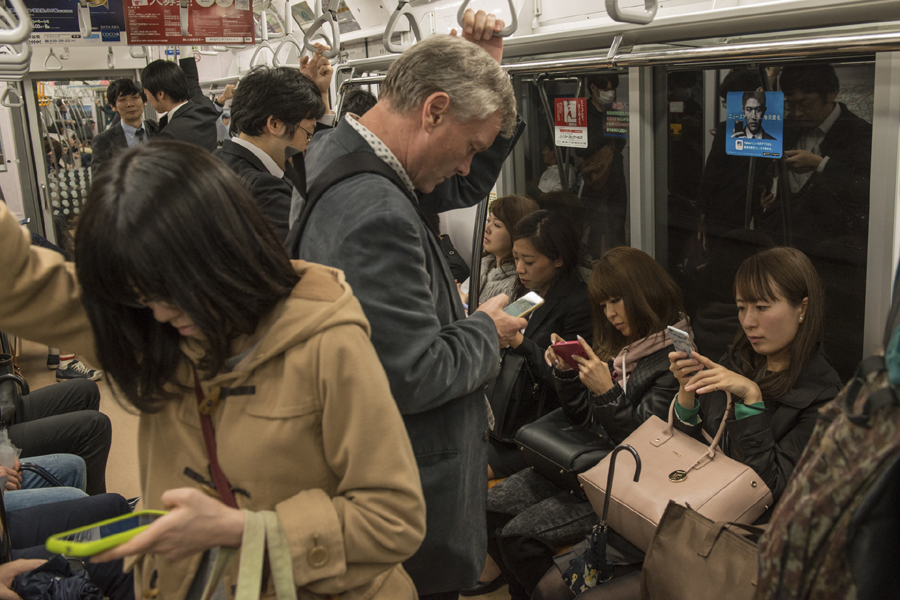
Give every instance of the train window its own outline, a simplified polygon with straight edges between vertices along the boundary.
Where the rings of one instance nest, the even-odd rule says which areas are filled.
[[[597,72],[589,74],[522,76],[520,109],[529,125],[523,142],[525,161],[524,184],[521,178],[515,192],[533,198],[542,209],[564,211],[578,229],[587,252],[585,265],[612,247],[628,244],[628,147],[629,133],[628,112],[628,73]]]
[[[666,102],[667,134],[665,181],[656,184],[668,193],[657,195],[657,258],[684,288],[686,302],[700,350],[715,359],[724,353],[739,325],[731,288],[735,271],[746,256],[773,245],[790,245],[809,255],[825,285],[827,308],[824,336],[827,353],[843,378],[848,379],[862,356],[865,299],[875,62],[850,63],[811,63],[706,71],[668,70],[664,94],[657,90],[655,102]],[[775,90],[784,93],[783,158],[737,156],[728,152],[741,136],[754,137],[746,132],[760,107],[749,118],[726,121],[724,93]],[[761,122],[765,125],[780,116],[775,111]]]

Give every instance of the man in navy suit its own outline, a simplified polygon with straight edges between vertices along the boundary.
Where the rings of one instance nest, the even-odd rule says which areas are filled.
[[[141,82],[148,101],[158,113],[167,113],[160,120],[158,137],[178,140],[196,144],[211,152],[217,148],[217,123],[220,111],[209,98],[206,98],[201,90],[195,62],[192,57],[180,61],[180,66],[168,61],[160,60],[153,61],[144,68],[141,75]]]
[[[136,143],[145,142],[158,133],[158,125],[155,120],[144,120],[145,94],[141,88],[133,79],[122,78],[112,81],[107,90],[106,95],[110,108],[119,115],[120,119],[106,130],[95,136],[93,143],[91,173],[95,174],[103,163],[109,160],[118,152]]]

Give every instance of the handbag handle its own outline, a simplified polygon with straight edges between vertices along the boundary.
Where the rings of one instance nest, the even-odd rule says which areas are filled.
[[[724,434],[728,415],[733,405],[733,401],[731,393],[726,391],[727,400],[726,411],[715,437],[710,441],[707,434],[707,440],[710,444],[709,448],[705,455],[710,461],[714,458],[716,450]],[[660,438],[665,441],[671,438],[674,434],[675,403],[677,402],[677,393],[672,401],[669,410],[667,427]],[[703,457],[702,457],[690,468],[692,469],[698,466]]]
[[[764,529],[748,524],[733,522],[719,521],[714,523],[702,542],[698,551],[698,555],[704,558],[708,558],[718,538],[723,530],[727,527],[735,527],[740,528],[754,535],[761,536],[765,531]]]
[[[252,512],[244,510],[245,524],[240,551],[239,569],[236,588],[234,595],[235,600],[259,600],[262,588],[264,559],[268,554],[271,573],[278,600],[297,600],[297,592],[293,577],[292,559],[286,537],[275,512],[271,511]],[[201,598],[205,600],[209,600],[216,589],[226,570],[238,552],[238,548],[220,547]]]

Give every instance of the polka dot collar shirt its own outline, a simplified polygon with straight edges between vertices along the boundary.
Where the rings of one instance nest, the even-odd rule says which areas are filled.
[[[360,134],[373,150],[377,156],[390,166],[397,174],[404,183],[410,192],[415,196],[415,187],[411,179],[398,159],[380,139],[363,125],[359,123],[357,116],[348,112],[346,120],[355,131]]]

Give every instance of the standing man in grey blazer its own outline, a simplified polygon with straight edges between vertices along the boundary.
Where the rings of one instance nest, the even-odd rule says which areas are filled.
[[[110,108],[119,115],[120,119],[107,129],[94,137],[92,153],[91,172],[92,176],[96,173],[102,164],[112,158],[119,152],[136,143],[146,142],[158,132],[157,121],[144,119],[144,110],[146,103],[146,97],[141,87],[132,79],[122,78],[112,81],[105,92]]]
[[[439,241],[423,220],[409,195],[418,192],[418,207],[427,214],[476,204],[490,192],[503,162],[521,132],[512,85],[500,66],[502,39],[491,36],[504,25],[490,14],[467,12],[463,38],[438,34],[414,45],[393,63],[381,88],[379,103],[358,120],[349,114],[334,129],[316,135],[305,158],[310,187],[348,154],[370,152],[385,162],[406,185],[403,190],[382,175],[363,173],[343,180],[321,196],[300,239],[299,258],[342,268],[372,327],[372,340],[387,374],[416,455],[427,508],[427,533],[421,549],[404,564],[424,600],[457,600],[459,591],[474,586],[484,564],[486,548],[486,494],[488,410],[484,390],[485,381],[497,371],[500,350],[528,323],[501,311],[508,299],[502,294],[484,304],[467,318]]]

